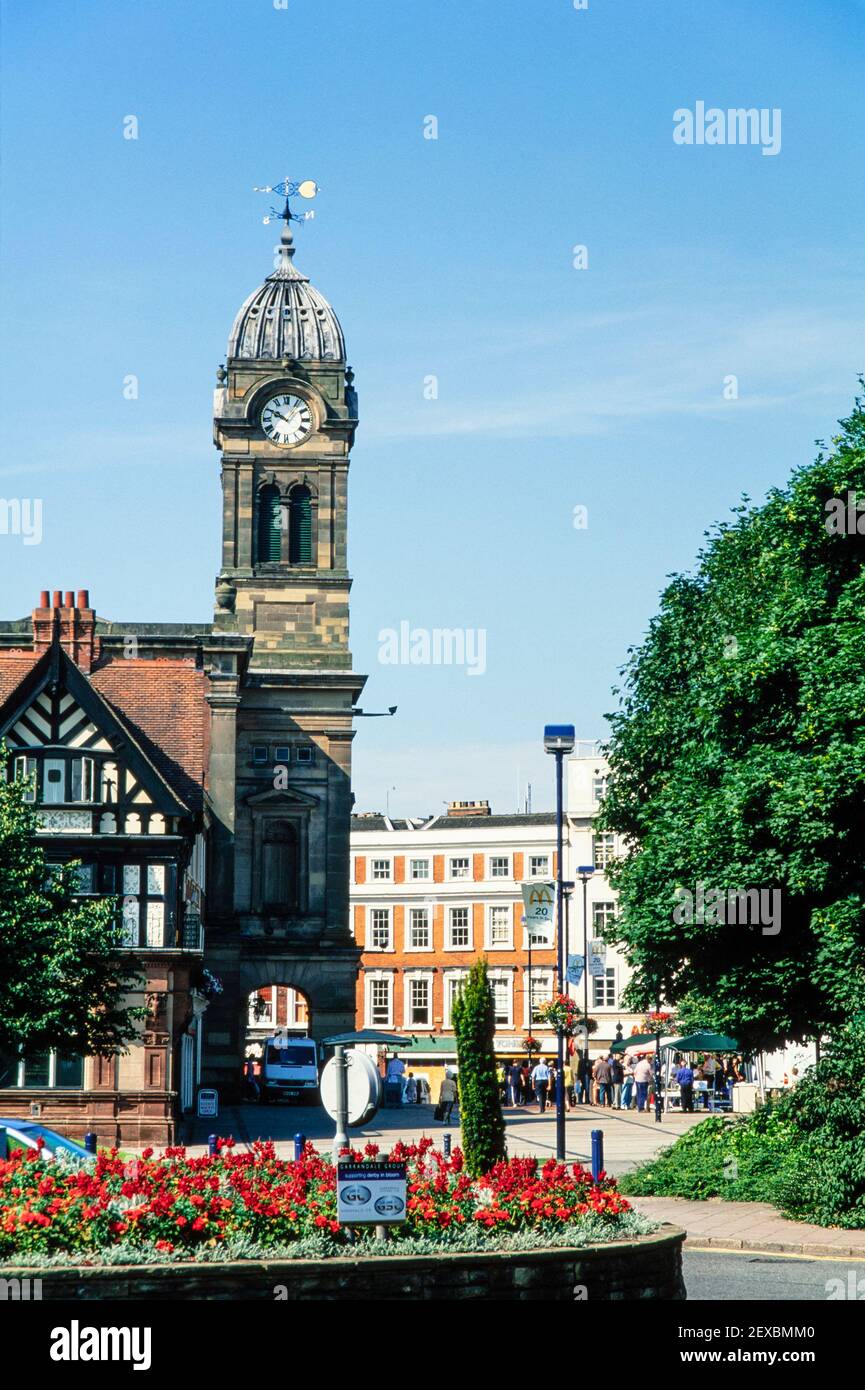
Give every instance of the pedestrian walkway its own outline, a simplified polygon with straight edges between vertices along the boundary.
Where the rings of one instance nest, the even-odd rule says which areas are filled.
[[[652,1114],[581,1105],[566,1115],[566,1155],[569,1162],[591,1163],[591,1130],[600,1129],[603,1133],[605,1170],[615,1177],[651,1159],[706,1116],[698,1114],[665,1113],[659,1125]],[[301,1133],[322,1151],[330,1151],[335,1124],[323,1109],[282,1104],[263,1106],[250,1103],[224,1109],[217,1120],[195,1120],[187,1144],[192,1152],[204,1152],[209,1133],[234,1137],[240,1144],[259,1139],[273,1139],[279,1156],[293,1156],[293,1135]],[[440,1147],[444,1133],[450,1133],[455,1146],[461,1141],[457,1111],[449,1127],[435,1121],[432,1106],[405,1105],[391,1109],[383,1107],[363,1129],[349,1131],[354,1148],[371,1141],[384,1149],[399,1140],[411,1144],[426,1134]],[[556,1122],[554,1108],[540,1115],[535,1107],[513,1108],[504,1111],[508,1152],[514,1156],[552,1157],[556,1152]]]
[[[687,1248],[720,1249],[858,1259],[865,1260],[865,1230],[846,1230],[822,1227],[785,1218],[767,1203],[728,1202],[718,1199],[702,1201],[660,1197],[634,1197],[628,1199],[638,1211],[659,1222],[669,1222],[687,1230]]]

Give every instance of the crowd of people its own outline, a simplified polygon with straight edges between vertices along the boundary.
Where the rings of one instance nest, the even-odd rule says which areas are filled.
[[[648,1053],[624,1056],[610,1052],[592,1060],[581,1053],[570,1057],[565,1076],[565,1101],[569,1111],[581,1103],[621,1110],[647,1111],[654,1105],[655,1081],[653,1055]],[[498,1077],[502,1101],[504,1105],[520,1108],[535,1104],[541,1114],[555,1101],[557,1082],[557,1063],[541,1057],[534,1063],[531,1059],[506,1061],[499,1066]],[[698,1058],[692,1067],[684,1057],[676,1056],[672,1074],[678,1082],[682,1111],[694,1112],[695,1087],[699,1093],[713,1092],[717,1098],[729,1099],[733,1085],[746,1078],[742,1057],[717,1058],[712,1055]]]

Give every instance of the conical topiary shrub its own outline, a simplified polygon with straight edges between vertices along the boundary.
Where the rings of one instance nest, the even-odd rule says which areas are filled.
[[[500,1160],[506,1157],[505,1128],[499,1095],[494,1048],[495,1018],[493,998],[488,980],[486,959],[482,959],[474,964],[464,985],[455,999],[452,1012],[459,1069],[459,1100],[463,1151],[467,1171],[473,1178],[486,1173]]]

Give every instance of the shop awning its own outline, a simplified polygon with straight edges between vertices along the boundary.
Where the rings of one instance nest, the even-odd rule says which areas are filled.
[[[354,1032],[347,1032],[324,1039],[322,1045],[329,1046],[359,1044],[378,1044],[395,1048],[400,1048],[412,1042],[411,1038],[401,1035],[370,1029],[364,1029]]]
[[[682,1052],[704,1051],[712,1053],[717,1052],[739,1052],[739,1043],[735,1039],[728,1036],[709,1032],[697,1032],[681,1038],[676,1039],[668,1045]]]

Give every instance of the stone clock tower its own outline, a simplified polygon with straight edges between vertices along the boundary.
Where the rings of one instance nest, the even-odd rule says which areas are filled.
[[[357,403],[340,323],[330,305],[295,265],[291,215],[287,202],[276,268],[242,305],[231,328],[225,365],[219,370],[214,406],[214,441],[221,454],[223,509],[222,565],[216,584],[214,631],[227,639],[211,682],[210,798],[212,811],[207,963],[225,987],[207,1010],[206,1079],[231,1096],[240,1079],[250,992],[271,983],[294,986],[306,999],[315,1038],[353,1028],[358,949],[353,945],[348,918],[350,783],[353,708],[366,678],[353,673],[349,641],[349,575],[347,565],[347,502],[349,455],[357,425]]]

